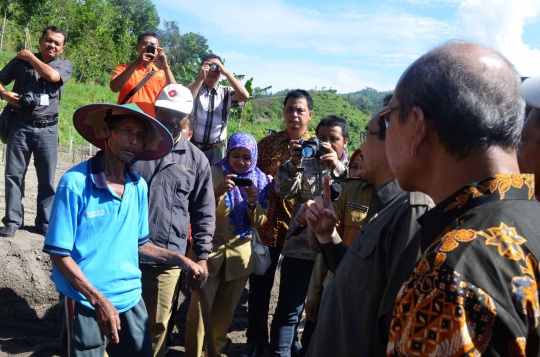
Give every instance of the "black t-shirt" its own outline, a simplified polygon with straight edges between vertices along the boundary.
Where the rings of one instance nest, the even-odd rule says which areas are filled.
[[[61,80],[55,83],[49,82],[43,79],[30,63],[14,57],[0,72],[0,80],[5,86],[16,80],[12,91],[21,95],[30,92],[40,95],[44,93],[49,95],[49,105],[30,106],[18,108],[14,108],[15,115],[23,117],[33,117],[37,119],[45,117],[57,116],[59,112],[60,95],[64,85],[72,75],[73,67],[69,61],[57,58],[47,63],[46,64],[60,73]],[[34,54],[41,61],[41,54]]]

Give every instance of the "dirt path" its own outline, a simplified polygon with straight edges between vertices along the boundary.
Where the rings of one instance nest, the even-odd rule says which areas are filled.
[[[24,225],[16,234],[14,238],[0,238],[0,356],[37,357],[61,356],[57,336],[56,317],[58,296],[50,279],[51,265],[49,257],[41,252],[44,237],[33,232],[37,191],[37,180],[32,162],[26,175],[25,197],[23,201],[25,209]],[[247,326],[247,299],[249,286],[247,287],[236,310],[234,320],[229,333],[231,343],[224,352],[229,356],[237,356],[245,344],[245,330]],[[166,357],[183,356],[183,345],[185,330],[185,314],[190,301],[185,297],[190,295],[185,288],[182,294],[173,337],[174,345]],[[74,154],[62,148],[59,154],[56,178],[56,185],[63,173],[76,164],[88,158],[79,151]],[[0,149],[0,217],[3,217],[5,208],[4,181],[4,162],[2,152]],[[271,316],[277,301],[277,280],[272,292],[271,307]]]

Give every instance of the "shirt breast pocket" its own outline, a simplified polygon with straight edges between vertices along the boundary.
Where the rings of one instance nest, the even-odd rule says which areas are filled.
[[[182,180],[177,181],[175,187],[175,193],[173,205],[177,208],[183,208],[187,213],[188,209],[189,196],[193,187],[191,180],[187,177]]]
[[[369,280],[375,254],[374,253],[377,241],[373,239],[362,241],[362,236],[360,235],[350,248],[341,262],[337,271],[335,277],[339,283],[344,285],[356,292],[363,292],[366,288]]]

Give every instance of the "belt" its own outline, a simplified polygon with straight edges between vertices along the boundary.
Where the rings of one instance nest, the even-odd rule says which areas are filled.
[[[58,124],[58,118],[55,118],[51,120],[43,119],[36,119],[30,118],[26,120],[27,123],[33,125],[34,127],[43,128]]]
[[[213,144],[205,144],[197,142],[193,140],[191,140],[192,143],[201,150],[205,151],[219,147],[221,145],[221,141]]]

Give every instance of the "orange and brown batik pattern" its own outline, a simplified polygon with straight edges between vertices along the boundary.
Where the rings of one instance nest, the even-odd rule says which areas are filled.
[[[530,175],[497,175],[474,186],[467,187],[439,205],[441,213],[448,214],[448,210],[463,210],[454,214],[452,223],[444,228],[425,251],[409,279],[401,288],[394,308],[387,351],[387,356],[476,356],[495,351],[500,355],[524,356],[538,350],[539,346],[527,346],[528,335],[532,344],[538,345],[540,310],[538,291],[540,283],[540,274],[538,261],[540,225],[531,209],[540,214],[540,204],[534,201],[534,181]],[[425,214],[434,224],[443,217]]]
[[[291,219],[291,214],[294,200],[284,200],[275,193],[272,186],[270,194],[267,215],[267,223],[258,229],[263,244],[273,247],[277,245],[282,247]],[[257,165],[260,170],[274,178],[277,177],[279,166],[290,159],[290,138],[286,130],[284,130],[261,139],[258,144],[258,160]],[[306,140],[314,135],[307,132],[300,138]]]

